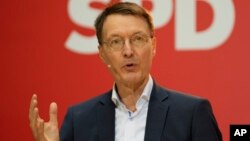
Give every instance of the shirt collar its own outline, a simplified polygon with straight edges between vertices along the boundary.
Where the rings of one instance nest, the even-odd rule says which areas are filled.
[[[148,101],[150,100],[150,98],[153,86],[153,80],[150,74],[149,77],[149,78],[147,83],[143,90],[143,91],[139,99],[144,99]],[[121,102],[117,92],[116,89],[116,87],[114,83],[112,91],[112,95],[111,99],[117,107],[118,106],[123,102]]]

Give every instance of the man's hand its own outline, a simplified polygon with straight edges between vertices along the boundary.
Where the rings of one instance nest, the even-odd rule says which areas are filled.
[[[37,105],[38,107],[37,95],[34,94],[31,99],[29,113],[30,126],[32,130],[33,135],[36,141],[59,141],[59,134],[57,116],[57,104],[53,102],[50,105],[49,114],[50,118],[48,122],[44,122],[44,121],[39,115],[39,111]]]

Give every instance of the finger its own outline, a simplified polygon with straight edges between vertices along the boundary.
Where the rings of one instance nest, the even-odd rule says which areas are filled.
[[[35,108],[33,112],[32,118],[33,118],[30,124],[31,129],[34,137],[37,138],[38,133],[38,129],[39,121],[41,120],[38,115],[39,111],[38,112],[38,108]]]
[[[37,136],[36,140],[39,141],[43,141],[45,137],[44,136],[44,120],[40,118],[37,120]]]
[[[53,101],[50,105],[49,113],[50,117],[50,122],[57,125],[58,121],[57,123],[57,104],[54,102]]]
[[[38,95],[34,94],[33,93],[30,103],[29,113],[32,113],[35,107],[37,107],[37,96]]]
[[[29,114],[30,123],[31,127],[34,127],[38,117],[38,113],[37,102],[38,104],[37,100],[37,96],[35,95],[33,95],[31,100]]]

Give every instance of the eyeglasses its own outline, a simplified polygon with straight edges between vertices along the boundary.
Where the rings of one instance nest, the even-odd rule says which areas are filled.
[[[149,39],[153,37],[154,36],[145,35],[147,34],[138,33],[133,35],[129,38],[129,41],[130,45],[134,47],[141,48],[146,44],[148,43]],[[125,44],[125,39],[119,36],[114,36],[116,37],[113,37],[106,41],[102,42],[104,44],[112,50],[115,51],[119,51],[123,49]]]

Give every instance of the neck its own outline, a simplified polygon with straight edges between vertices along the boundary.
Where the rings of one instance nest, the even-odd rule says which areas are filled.
[[[119,83],[116,84],[117,88],[118,95],[119,95],[121,100],[126,107],[131,111],[135,112],[136,110],[136,104],[142,93],[149,79],[149,77],[146,77],[146,78],[139,82],[130,84],[126,83],[127,84]]]

